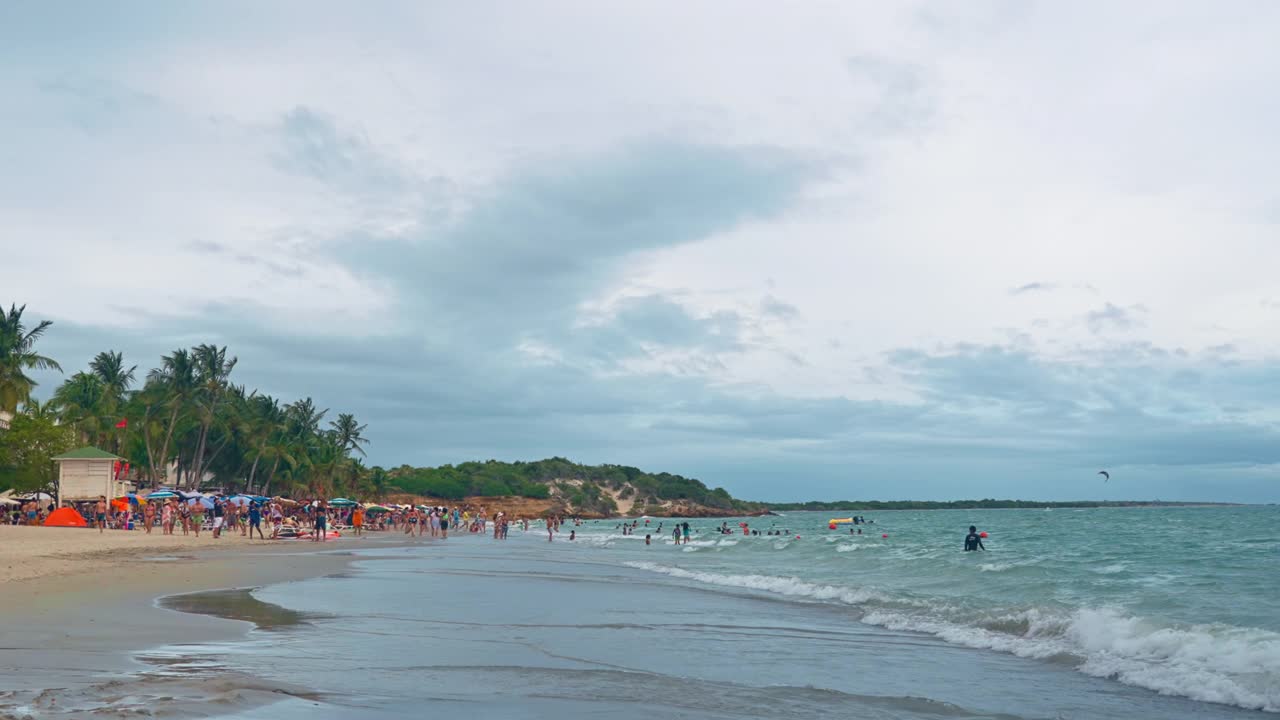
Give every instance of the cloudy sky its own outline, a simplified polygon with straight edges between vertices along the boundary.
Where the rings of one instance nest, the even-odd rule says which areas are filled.
[[[119,349],[145,370],[172,348],[216,341],[241,358],[235,379],[287,400],[307,395],[368,422],[372,462],[390,465],[559,456],[679,472],[753,499],[1010,497],[1280,501],[1280,50],[1280,3],[1040,3],[728,2],[233,2],[7,3],[0,11],[0,298],[56,323],[43,348],[74,372],[100,349]]]

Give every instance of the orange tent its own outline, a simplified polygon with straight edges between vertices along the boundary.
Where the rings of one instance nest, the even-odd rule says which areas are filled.
[[[55,510],[47,517],[43,524],[52,527],[88,527],[87,521],[75,509],[68,507],[64,507]]]

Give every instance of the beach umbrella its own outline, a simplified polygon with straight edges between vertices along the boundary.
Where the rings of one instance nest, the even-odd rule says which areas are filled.
[[[153,492],[146,496],[147,501],[159,500],[173,498],[180,498],[181,496],[175,492],[167,490],[160,490]]]
[[[213,500],[208,497],[196,494],[197,495],[186,500],[187,504],[193,507],[198,504],[202,506],[206,509],[211,509],[215,506]]]
[[[247,506],[254,502],[252,498],[244,495],[237,495],[227,499],[227,502],[242,507]]]
[[[36,492],[17,496],[14,496],[18,499],[24,501],[37,500],[35,501],[53,500],[52,496],[46,493],[40,492]]]
[[[381,505],[370,505],[365,508],[366,512],[390,512],[392,509]]]
[[[299,505],[297,501],[287,498],[279,497],[274,500],[282,505],[293,506]]]
[[[358,505],[355,501],[345,498],[335,498],[329,501],[329,506],[340,507],[352,507]]]
[[[0,497],[0,505],[19,505],[20,503],[7,497]]]

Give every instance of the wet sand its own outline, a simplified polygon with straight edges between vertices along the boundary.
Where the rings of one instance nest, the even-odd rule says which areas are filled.
[[[265,684],[250,678],[230,678],[207,672],[190,682],[172,670],[175,658],[150,661],[139,659],[140,652],[153,647],[240,640],[252,627],[303,621],[280,607],[278,613],[249,597],[247,589],[339,573],[349,564],[352,550],[403,545],[403,535],[390,533],[318,543],[294,540],[262,542],[229,535],[220,540],[128,532],[104,533],[80,529],[0,527],[0,606],[3,610],[0,638],[0,717],[129,714],[130,697],[152,698],[145,704],[149,711],[173,710],[180,716],[226,713],[220,702],[259,703],[278,698],[280,693],[301,695],[301,689]],[[160,602],[158,598],[195,592]],[[139,682],[150,688],[140,693]]]

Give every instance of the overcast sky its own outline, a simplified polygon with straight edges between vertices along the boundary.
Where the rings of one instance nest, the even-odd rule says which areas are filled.
[[[1008,497],[1280,501],[1280,49],[1280,3],[850,2],[309,2],[9,3],[0,8],[0,301],[27,304],[29,318],[56,322],[43,347],[73,373],[101,349],[117,349],[146,370],[173,348],[214,341],[241,358],[234,379],[288,401],[306,395],[369,423],[371,462],[390,465],[559,456],[688,474],[751,499]]]

